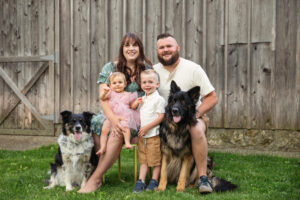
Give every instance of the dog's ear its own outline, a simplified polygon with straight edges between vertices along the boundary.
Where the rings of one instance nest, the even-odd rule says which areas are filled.
[[[61,114],[63,123],[66,123],[69,118],[72,114],[73,113],[67,110],[64,111],[59,114]]]
[[[198,102],[200,94],[200,87],[198,86],[196,86],[194,87],[187,91],[187,92],[189,96],[193,101],[195,104]]]
[[[171,81],[170,91],[170,95],[175,93],[181,90],[180,87],[179,88],[174,80]]]
[[[86,121],[86,122],[90,123],[91,120],[94,114],[95,113],[89,112],[83,112],[84,117]]]

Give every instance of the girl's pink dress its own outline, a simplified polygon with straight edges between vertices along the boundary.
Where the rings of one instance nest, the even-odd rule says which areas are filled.
[[[130,104],[137,98],[138,98],[137,92],[132,93],[128,92],[118,93],[111,90],[108,94],[108,96],[109,104],[114,114],[118,116],[120,116],[125,119],[121,121],[121,125],[125,127],[129,127],[131,129],[138,130],[138,129],[140,125],[140,121],[139,112],[136,110],[130,108]],[[103,115],[102,122],[107,119],[105,115]]]

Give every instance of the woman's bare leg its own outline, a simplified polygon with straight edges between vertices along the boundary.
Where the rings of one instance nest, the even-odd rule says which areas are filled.
[[[78,191],[78,193],[89,193],[94,191],[98,189],[102,184],[102,177],[106,170],[110,168],[116,160],[118,157],[122,148],[123,141],[123,137],[110,135],[108,142],[109,145],[107,145],[106,153],[101,156],[100,158],[96,169],[92,175],[87,182],[85,186]]]

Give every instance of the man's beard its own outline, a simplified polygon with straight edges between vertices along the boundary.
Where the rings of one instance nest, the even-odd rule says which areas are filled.
[[[164,60],[162,56],[157,55],[159,61],[162,65],[166,66],[170,66],[174,64],[178,61],[179,57],[179,52],[176,50],[172,55],[170,59],[168,60]]]

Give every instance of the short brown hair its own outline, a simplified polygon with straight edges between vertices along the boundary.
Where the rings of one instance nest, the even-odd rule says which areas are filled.
[[[159,76],[157,72],[153,69],[148,69],[141,72],[141,75],[144,75],[142,74],[147,75],[152,74],[156,75],[157,79],[158,80],[159,80],[158,76]]]
[[[159,34],[157,37],[157,42],[159,39],[168,38],[166,37],[171,37],[175,39],[174,36],[169,33],[161,33],[163,34]]]

